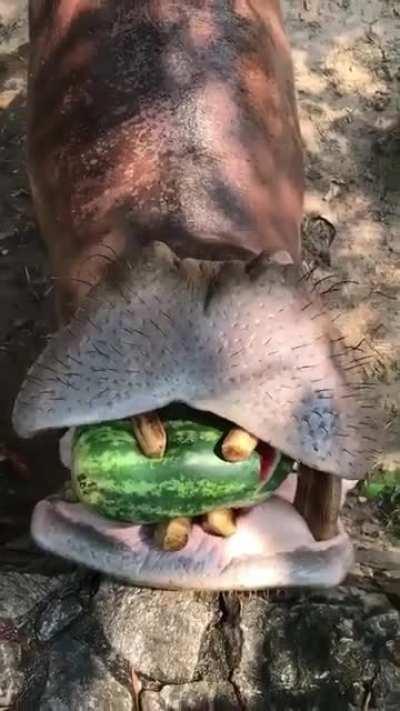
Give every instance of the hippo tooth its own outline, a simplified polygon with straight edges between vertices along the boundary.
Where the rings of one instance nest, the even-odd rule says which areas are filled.
[[[339,477],[312,469],[301,465],[299,474],[294,505],[296,509],[305,520],[316,541],[322,541],[329,540],[338,534],[338,519],[341,506],[342,482]]]
[[[256,447],[258,443],[258,439],[246,431],[241,428],[232,428],[225,438],[222,444],[222,454],[225,459],[232,462],[245,460],[249,458]]]
[[[159,458],[164,456],[167,444],[167,436],[164,426],[156,412],[136,416],[132,419],[132,423],[134,434],[143,453],[150,458]]]
[[[204,530],[205,531],[211,534],[224,537],[228,537],[234,534],[236,530],[235,515],[232,509],[222,508],[210,512],[204,516],[202,525]]]
[[[188,542],[191,531],[192,524],[190,519],[186,517],[178,517],[174,519],[160,523],[155,527],[154,536],[154,543],[160,548],[165,551],[178,551],[184,548]]]

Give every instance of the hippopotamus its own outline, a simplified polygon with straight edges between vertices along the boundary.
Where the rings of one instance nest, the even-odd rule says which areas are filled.
[[[138,526],[113,522],[60,495],[38,503],[32,518],[32,536],[41,547],[86,566],[143,586],[219,590],[338,584],[354,562],[352,545],[339,517],[347,489],[367,473],[376,456],[379,425],[373,395],[360,372],[358,352],[349,347],[330,314],[326,282],[316,280],[303,266],[301,228],[304,206],[304,167],[290,46],[278,0],[143,0],[139,3],[128,0],[30,0],[30,57],[28,103],[28,169],[34,206],[54,276],[58,329],[28,374],[15,403],[12,423],[22,438],[50,429],[64,431],[78,426],[159,412],[173,402],[216,416],[287,455],[295,462],[292,474],[268,501],[238,515],[236,532],[228,538],[213,536],[196,523],[185,548],[176,552],[158,550]]]

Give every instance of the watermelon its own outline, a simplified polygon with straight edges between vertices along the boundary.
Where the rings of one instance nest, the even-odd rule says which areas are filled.
[[[75,433],[72,449],[72,482],[78,498],[84,504],[111,519],[139,524],[153,524],[164,520],[182,516],[191,518],[202,515],[221,507],[240,508],[250,507],[267,499],[281,483],[292,469],[293,462],[268,447],[263,454],[256,451],[245,461],[232,463],[224,460],[220,454],[220,447],[224,434],[223,429],[198,422],[176,420],[165,422],[168,442],[166,453],[162,459],[149,459],[142,454],[134,436],[131,423],[126,421],[120,421],[80,427]]]

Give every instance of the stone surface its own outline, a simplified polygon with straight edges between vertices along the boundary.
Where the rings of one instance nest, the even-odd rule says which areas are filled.
[[[103,579],[94,590],[92,577],[75,574],[56,576],[4,573],[0,578],[0,707],[53,710],[133,710],[133,697],[139,695],[142,711],[185,709],[203,710],[294,711],[357,711],[364,708],[392,711],[400,707],[400,614],[386,595],[377,591],[343,586],[330,591],[292,592],[283,594],[211,595],[141,590]]]
[[[38,707],[38,711],[132,711],[133,707],[132,697],[129,691],[116,681],[106,668],[104,664],[86,645],[65,635],[55,643],[50,653],[47,685]]]
[[[179,683],[192,681],[201,658],[202,644],[210,626],[217,622],[220,614],[216,597],[200,595],[193,593],[181,593],[143,590],[105,581],[101,585],[94,600],[93,615],[97,625],[101,627],[102,634],[112,650],[127,660],[136,672],[164,683]]]
[[[164,686],[160,692],[144,692],[141,697],[141,707],[140,711],[233,711],[239,708],[239,703],[232,685],[227,682],[222,681],[219,683],[209,683],[201,682],[176,686]]]
[[[400,613],[385,594],[378,591],[343,586],[330,591],[301,593],[237,595],[211,595],[140,590],[101,578],[95,588],[96,579],[78,572],[55,576],[4,572],[0,577],[0,707],[53,710],[133,710],[133,697],[139,693],[141,711],[192,709],[267,711],[294,710],[355,711],[365,708],[392,711],[400,707]]]
[[[81,601],[71,594],[63,598],[59,598],[49,603],[40,615],[38,620],[37,631],[37,636],[40,641],[47,641],[51,639],[61,632],[66,627],[82,613],[83,607]]]
[[[342,599],[339,592],[318,596],[312,594],[301,596],[294,604],[272,603],[259,595],[243,603],[240,621],[243,642],[240,664],[232,676],[245,707],[257,711],[268,709],[318,709],[331,710],[362,708],[368,695],[372,698],[371,708],[390,708],[400,692],[398,658],[396,664],[391,663],[393,650],[400,635],[400,613],[395,609],[388,610],[389,604],[385,596],[362,594],[357,591],[342,590]]]
[[[21,647],[18,643],[0,641],[0,709],[10,707],[15,701],[22,690],[24,685],[24,674],[21,663],[22,653]]]
[[[23,620],[28,617],[34,608],[45,603],[50,596],[55,595],[59,592],[63,595],[68,594],[68,590],[76,589],[79,584],[79,578],[76,574],[55,576],[35,575],[16,572],[2,572],[1,576],[0,595],[0,619],[5,618],[12,620]]]
[[[397,711],[400,707],[400,670],[399,666],[386,661],[379,665],[379,670],[374,687],[373,699],[375,708],[385,711]]]

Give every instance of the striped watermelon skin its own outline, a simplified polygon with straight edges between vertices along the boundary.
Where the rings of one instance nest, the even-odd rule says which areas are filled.
[[[73,447],[72,481],[78,498],[85,504],[111,519],[141,524],[150,524],[178,516],[195,517],[221,507],[241,508],[251,506],[266,499],[287,475],[289,467],[277,466],[267,484],[260,479],[261,456],[255,451],[247,461],[235,463],[226,462],[218,453],[224,430],[198,423],[177,420],[165,423],[168,442],[166,453],[162,459],[149,459],[141,453],[129,422],[122,421],[82,427],[76,432]]]

